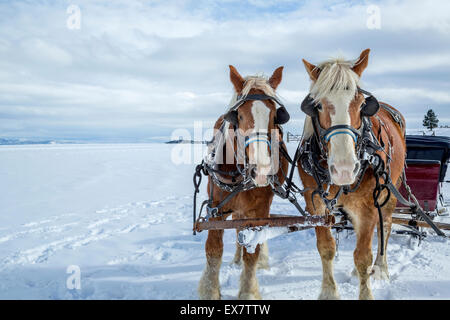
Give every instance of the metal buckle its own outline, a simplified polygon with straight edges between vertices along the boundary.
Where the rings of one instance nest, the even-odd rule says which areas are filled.
[[[207,221],[210,219],[208,218],[213,218],[218,216],[218,211],[220,210],[216,207],[210,207],[208,204],[206,207],[206,215],[205,220]]]

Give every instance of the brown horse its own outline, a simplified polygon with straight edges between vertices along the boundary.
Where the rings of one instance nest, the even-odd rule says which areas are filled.
[[[276,159],[273,141],[274,135],[280,142],[282,137],[278,127],[281,116],[276,107],[276,90],[282,79],[282,73],[283,67],[277,68],[269,79],[262,76],[252,76],[243,78],[234,67],[230,65],[230,78],[235,90],[234,96],[231,102],[231,109],[217,120],[214,128],[216,133],[224,131],[225,143],[219,146],[227,159],[218,165],[217,169],[221,171],[222,182],[232,181],[231,172],[238,170],[248,170],[248,176],[254,188],[238,193],[219,210],[219,215],[209,219],[214,220],[226,219],[231,213],[233,219],[254,218],[265,218],[269,216],[269,211],[273,197],[273,192],[269,182],[276,175],[282,184],[284,179],[281,168],[286,172],[288,165],[288,161],[277,153]],[[222,261],[224,230],[209,230],[205,247],[207,263],[198,287],[198,291],[200,299],[220,299],[219,271]],[[256,275],[256,271],[260,248],[258,244],[254,253],[250,253],[243,249],[243,259],[244,265],[240,280],[239,299],[261,299]],[[213,181],[210,174],[208,182],[208,193],[212,202],[211,207],[215,207],[231,193],[221,188]],[[240,149],[250,165],[243,169],[236,155]],[[240,136],[245,138],[245,145],[240,147],[238,141]]]
[[[360,77],[367,66],[370,49],[363,51],[357,61],[346,61],[342,59],[332,59],[316,66],[303,60],[306,69],[312,82],[309,95],[314,102],[318,113],[306,117],[304,129],[304,141],[315,138],[319,129],[328,134],[324,144],[324,167],[329,176],[329,183],[323,185],[323,190],[329,188],[329,199],[335,196],[341,186],[355,187],[359,182],[360,184],[356,191],[342,195],[336,205],[347,213],[354,227],[357,239],[354,254],[354,261],[359,280],[359,299],[373,299],[370,284],[370,275],[385,278],[389,277],[386,255],[381,255],[380,234],[384,234],[384,251],[386,251],[387,243],[391,229],[392,215],[397,201],[393,195],[382,209],[384,230],[380,233],[379,222],[379,213],[374,204],[373,192],[376,184],[372,168],[369,167],[365,173],[361,173],[361,166],[364,160],[360,158],[357,151],[359,139],[352,128],[359,130],[365,119],[371,123],[375,139],[385,145],[383,150],[377,152],[389,169],[392,182],[398,186],[404,168],[406,149],[404,133],[402,127],[394,121],[387,109],[396,110],[386,105],[373,115],[363,110],[367,102],[359,85]],[[333,273],[333,261],[336,250],[336,244],[329,227],[316,227],[317,246],[322,262],[323,273],[322,288],[318,299],[338,299],[339,295]],[[315,179],[303,169],[299,161],[299,173],[306,191],[305,198],[308,212],[316,215],[325,213],[326,208],[323,200],[312,192],[318,187]],[[373,267],[372,244],[374,229],[377,224],[378,230],[378,253]],[[380,203],[387,198],[387,193],[385,189],[381,195]]]

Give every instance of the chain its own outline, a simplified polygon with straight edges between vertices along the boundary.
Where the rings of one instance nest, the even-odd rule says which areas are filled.
[[[336,230],[336,238],[335,236],[336,242],[336,252],[335,257],[336,261],[339,261],[339,251],[340,237],[340,233],[342,230],[341,231],[338,227]]]

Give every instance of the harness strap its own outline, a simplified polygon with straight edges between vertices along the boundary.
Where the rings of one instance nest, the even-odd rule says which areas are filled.
[[[266,133],[255,132],[257,133],[253,133],[250,135],[245,137],[245,148],[246,148],[251,144],[257,142],[265,142],[268,146],[270,150],[271,148],[271,143],[268,137],[268,134]]]
[[[355,143],[356,143],[359,136],[360,136],[360,132],[354,128],[348,125],[335,125],[337,126],[333,126],[326,130],[323,134],[324,141],[327,143],[331,138],[332,137],[339,134],[347,134],[351,136]]]
[[[445,233],[442,232],[434,223],[428,215],[424,213],[417,200],[413,194],[409,191],[409,193],[414,202],[415,203],[412,203],[405,199],[396,187],[390,182],[387,186],[392,193],[396,197],[398,201],[405,205],[409,206],[412,210],[415,213],[419,214],[432,228],[436,233],[440,236],[446,237]],[[407,182],[403,181],[404,184],[408,191],[409,187],[406,183]]]
[[[242,96],[238,96],[237,98],[237,102],[228,110],[232,111],[237,110],[241,105],[247,101],[252,100],[271,100],[278,104],[280,107],[284,107],[284,105],[277,97],[264,94],[248,94],[250,95]]]
[[[355,134],[353,132],[347,131],[338,131],[336,130],[324,137],[324,141],[328,143],[330,139],[334,136],[341,134],[346,134],[351,136],[355,143],[357,142],[357,138]]]

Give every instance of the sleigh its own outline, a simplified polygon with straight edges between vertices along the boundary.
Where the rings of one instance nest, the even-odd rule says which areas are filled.
[[[407,207],[398,202],[393,218],[393,222],[406,227],[401,230],[396,230],[397,233],[408,233],[422,237],[426,234],[420,230],[424,227],[442,230],[450,230],[450,224],[440,223],[435,221],[437,217],[448,215],[447,210],[447,204],[445,203],[442,189],[444,184],[448,163],[450,156],[450,137],[442,136],[418,136],[412,135],[406,137],[407,148],[406,173],[406,179],[411,192],[415,197],[422,208],[431,221],[418,216]],[[407,199],[409,192],[402,185],[399,192]]]

